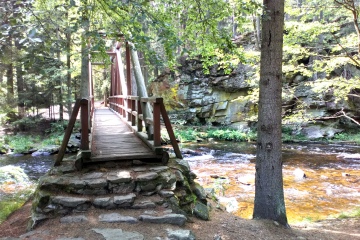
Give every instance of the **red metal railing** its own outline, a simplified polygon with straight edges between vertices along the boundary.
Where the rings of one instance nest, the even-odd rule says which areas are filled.
[[[69,123],[65,132],[64,137],[58,154],[54,165],[59,166],[65,154],[67,145],[69,141],[72,132],[79,112],[80,110],[81,130],[81,138],[80,149],[83,151],[89,151],[89,130],[91,129],[94,110],[94,101],[92,97],[88,99],[77,99],[74,106],[72,113],[69,120]]]

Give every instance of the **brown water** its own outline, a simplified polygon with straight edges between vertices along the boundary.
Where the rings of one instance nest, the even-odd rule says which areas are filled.
[[[297,145],[283,145],[283,171],[285,200],[288,219],[290,223],[306,220],[318,220],[336,216],[341,213],[350,211],[360,207],[360,146],[344,145]],[[219,197],[221,202],[237,215],[244,218],[251,218],[252,214],[255,191],[254,181],[255,171],[255,145],[247,143],[219,142],[208,144],[185,145],[181,147],[194,150],[202,155],[196,156],[186,156],[192,169],[198,176],[197,181],[205,187],[214,188]],[[302,177],[305,172],[306,178]]]

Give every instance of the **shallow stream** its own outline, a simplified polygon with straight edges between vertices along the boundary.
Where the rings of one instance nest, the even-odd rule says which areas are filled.
[[[341,213],[353,210],[360,207],[360,146],[352,145],[343,145],[329,144],[325,145],[315,144],[284,144],[283,149],[283,162],[284,188],[287,214],[289,222],[324,219],[330,216],[336,216]],[[198,177],[197,181],[205,187],[214,188],[222,203],[226,204],[228,209],[232,211],[237,215],[244,218],[251,218],[252,214],[255,188],[254,184],[255,166],[255,145],[250,143],[223,142],[184,144],[181,148],[193,149],[193,153],[185,156],[191,167]],[[0,166],[13,165],[21,167],[28,176],[31,181],[35,181],[49,170],[53,164],[55,156],[42,156],[38,157],[24,156],[18,157],[0,156]],[[10,194],[4,189],[0,189],[0,201],[4,194]]]
[[[360,146],[329,144],[324,145],[316,144],[284,144],[283,149],[283,161],[284,193],[288,219],[290,223],[306,220],[318,220],[336,216],[344,212],[351,211],[360,207]],[[254,144],[248,143],[222,142],[201,144],[189,144],[181,146],[196,151],[199,156],[186,156],[193,171],[197,174],[199,183],[206,187],[214,188],[227,208],[239,216],[245,218],[251,218],[255,193],[254,179],[255,173],[255,156],[256,148]]]

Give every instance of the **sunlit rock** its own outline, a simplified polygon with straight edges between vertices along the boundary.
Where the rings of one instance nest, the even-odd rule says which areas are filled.
[[[5,184],[10,184],[8,183],[17,184],[22,184],[26,183],[28,184],[30,182],[28,177],[27,175],[22,168],[15,166],[11,165],[7,165],[7,166],[0,167],[0,185]]]
[[[307,177],[304,171],[299,168],[296,168],[293,173],[295,180],[299,180],[297,181],[305,179]]]
[[[301,133],[305,135],[307,138],[312,139],[316,139],[325,137],[330,138],[334,137],[335,134],[344,131],[342,130],[327,126],[313,125],[314,126],[303,127],[301,131]]]
[[[234,212],[238,210],[239,206],[239,204],[235,197],[229,197],[231,198],[223,197],[219,197],[219,202],[223,205],[225,206],[227,212]]]

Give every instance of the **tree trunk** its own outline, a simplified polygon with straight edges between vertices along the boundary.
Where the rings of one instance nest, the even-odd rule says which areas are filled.
[[[83,98],[88,98],[90,94],[89,77],[89,54],[87,40],[86,34],[88,33],[89,29],[89,21],[88,4],[88,0],[82,0],[83,10],[82,14],[83,24],[84,33],[82,35],[81,56],[81,70],[80,91],[80,97]]]
[[[260,24],[260,17],[256,12],[254,16],[253,14],[253,24],[255,37],[256,43],[255,45],[257,50],[260,50],[261,35]]]
[[[24,117],[25,115],[25,108],[24,99],[25,101],[24,83],[22,67],[21,66],[17,66],[16,69],[17,91],[18,93],[18,101],[17,99],[18,105],[18,112],[20,117]],[[19,62],[18,64],[20,64]]]
[[[70,117],[72,113],[72,98],[71,75],[71,36],[72,38],[71,32],[70,25],[68,24],[66,32],[66,57],[67,57],[66,61],[67,75],[66,79],[67,91],[67,99],[66,104],[67,102],[68,115],[70,119]],[[69,22],[69,9],[66,13],[66,18]],[[71,4],[71,0],[69,0],[68,2],[69,6]]]
[[[11,63],[12,64],[8,64],[7,67],[6,75],[7,79],[6,86],[7,84],[7,103],[11,106],[13,106],[14,94],[14,81],[13,76],[14,78],[13,69],[13,64]]]
[[[58,79],[57,84],[59,87],[58,97],[59,109],[59,119],[61,122],[64,118],[63,117],[64,108],[63,107],[63,92],[62,81],[62,77],[59,73],[59,75]],[[61,59],[60,46],[58,46],[57,53],[57,57],[59,66],[59,72],[61,69]],[[57,29],[57,36],[59,43],[60,41],[60,36],[59,29]]]
[[[264,15],[262,18],[262,34],[261,49],[260,72],[260,93],[259,98],[258,131],[255,184],[255,195],[253,219],[269,219],[274,220],[283,225],[288,226],[284,199],[282,169],[281,117],[282,109],[281,90],[282,92],[282,50],[283,38],[284,16],[284,0],[264,0]]]
[[[137,85],[138,95],[141,97],[148,97],[147,89],[145,83],[142,73],[140,64],[137,52],[134,48],[134,46],[130,46],[132,64],[136,81]],[[147,106],[145,110],[146,111],[145,113],[148,118],[152,118],[152,113],[149,104],[147,104]]]
[[[3,82],[4,72],[5,74],[5,70],[4,66],[5,68],[4,64],[0,63],[0,84]]]
[[[69,31],[66,35],[66,42],[67,40],[66,46],[67,58],[66,62],[67,70],[67,82],[66,80],[67,88],[67,104],[69,118],[71,116],[72,112],[72,98],[71,77],[71,71],[70,73],[71,67],[71,34]]]

